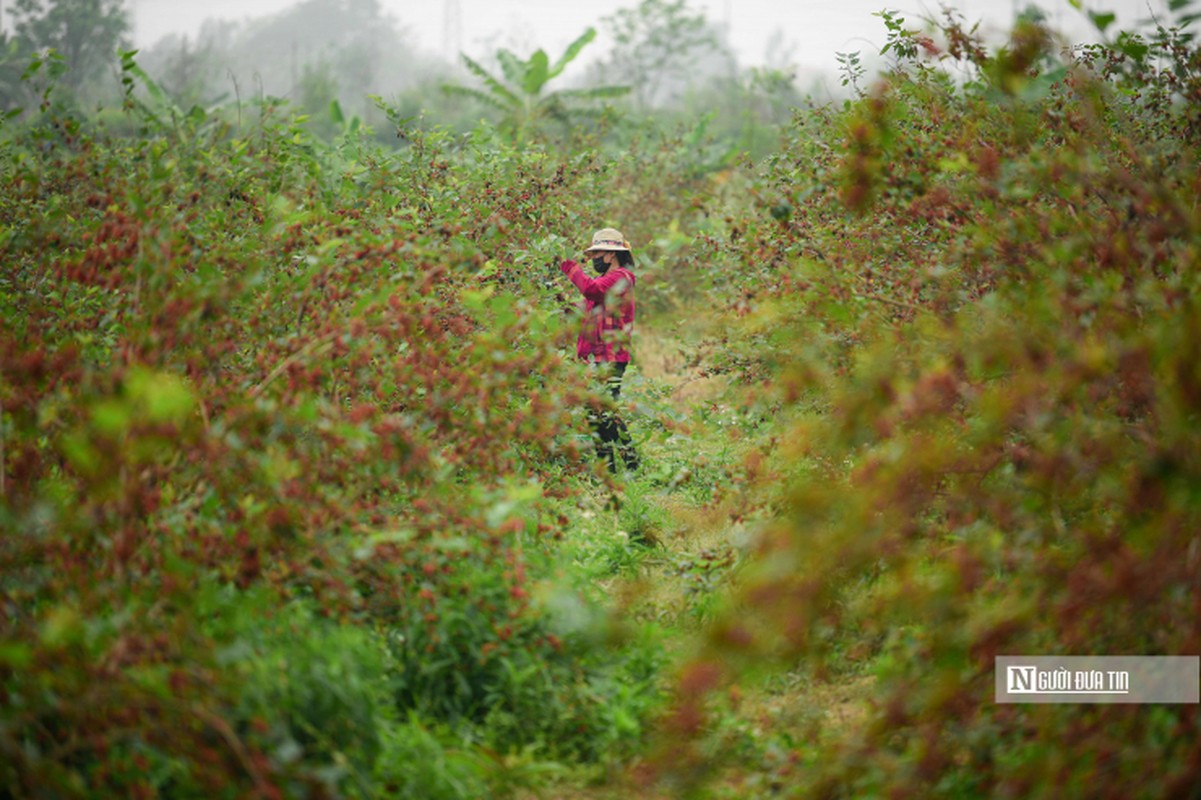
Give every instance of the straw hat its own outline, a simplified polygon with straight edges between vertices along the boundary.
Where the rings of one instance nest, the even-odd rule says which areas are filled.
[[[610,228],[604,228],[593,234],[591,245],[583,252],[602,251],[630,251],[630,245],[624,238],[620,231]]]

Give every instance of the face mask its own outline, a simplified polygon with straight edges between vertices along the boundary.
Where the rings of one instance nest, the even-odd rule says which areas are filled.
[[[598,275],[602,275],[606,273],[608,269],[608,265],[603,257],[593,257],[592,262],[593,266]]]

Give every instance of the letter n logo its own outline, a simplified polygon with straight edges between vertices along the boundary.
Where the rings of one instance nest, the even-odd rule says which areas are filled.
[[[1032,693],[1036,692],[1035,683],[1036,668],[1032,666],[1007,666],[1007,693]]]

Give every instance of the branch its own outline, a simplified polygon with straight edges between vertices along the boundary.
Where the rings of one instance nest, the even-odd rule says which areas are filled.
[[[924,312],[928,309],[913,304],[885,297],[872,293],[856,293],[856,296],[874,300],[897,307],[907,309],[916,312]],[[863,275],[856,273],[852,273],[853,277],[862,283],[866,284],[867,280]]]
[[[253,400],[258,397],[269,384],[291,365],[319,351],[327,349],[341,332],[335,331],[310,342],[282,362],[259,384],[249,392],[249,398]]]
[[[238,738],[236,734],[225,720],[197,703],[193,707],[194,714],[217,732],[225,740],[253,781],[258,794],[263,797],[271,797],[276,795],[272,788],[267,782],[261,773],[255,766],[246,749]]]

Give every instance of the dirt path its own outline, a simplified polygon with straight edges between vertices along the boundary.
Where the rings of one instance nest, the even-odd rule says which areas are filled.
[[[731,520],[738,518],[737,494],[707,503],[697,493],[648,479],[644,475],[626,485],[626,502],[637,491],[636,501],[651,504],[666,522],[659,546],[639,553],[635,564],[599,581],[623,617],[656,622],[671,631],[664,647],[673,652],[685,652],[696,636],[702,636],[718,597],[730,587],[733,565],[749,539],[746,527]],[[648,449],[651,462],[708,458],[716,448],[729,446],[730,432],[707,420],[719,418],[717,412],[735,405],[727,378],[704,376],[702,359],[695,358],[711,329],[695,318],[685,324],[663,317],[639,326],[635,342],[633,375],[640,375],[652,385],[641,390],[654,394],[686,421],[686,444]],[[809,727],[815,719],[835,736],[856,729],[864,721],[874,684],[873,677],[846,676],[827,683],[799,680],[779,680],[743,685],[738,706],[724,712],[730,724],[752,730],[763,743],[782,732],[790,736]],[[567,781],[519,797],[564,800],[615,800],[633,797],[661,800],[676,796],[667,792],[651,793],[633,787],[628,774],[619,768],[604,776],[592,775],[593,786]],[[724,788],[737,794],[737,777]],[[696,413],[705,407],[715,412],[711,417]],[[726,564],[709,572],[711,563]]]
[[[689,366],[690,349],[695,349],[704,332],[703,328],[686,331],[679,326],[660,323],[640,328],[634,352],[636,367],[650,379],[661,382],[671,387],[671,401],[678,411],[689,413],[697,403],[711,401],[721,396],[729,387],[722,377],[704,377],[701,366]]]

